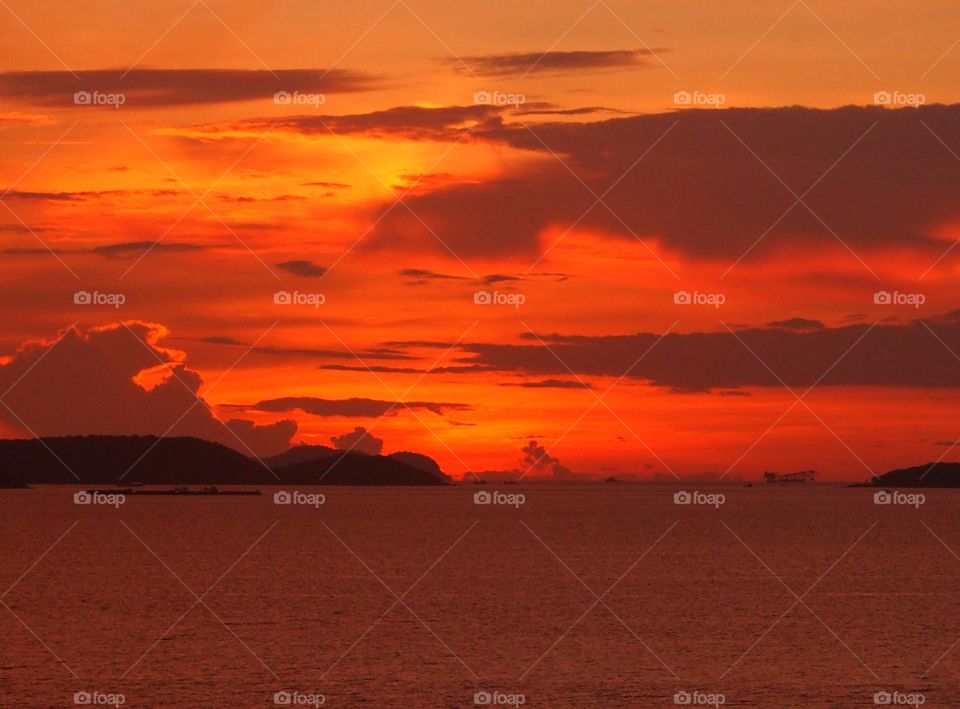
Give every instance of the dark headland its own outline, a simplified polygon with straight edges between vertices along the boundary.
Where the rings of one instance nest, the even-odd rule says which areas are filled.
[[[47,484],[246,485],[444,485],[450,481],[434,460],[420,454],[400,453],[384,456],[342,451],[322,446],[297,446],[278,456],[261,460],[249,457],[223,445],[191,437],[161,438],[154,436],[67,436],[36,439],[0,440],[0,487],[21,487],[32,484]]]
[[[896,469],[871,479],[866,485],[872,487],[906,487],[949,488],[960,487],[960,463],[952,462],[937,462],[908,468]]]

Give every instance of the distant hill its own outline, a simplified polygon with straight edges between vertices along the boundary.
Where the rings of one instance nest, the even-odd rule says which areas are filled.
[[[320,446],[295,448],[280,456],[260,462],[219,444],[191,437],[161,438],[154,436],[71,436],[19,440],[0,440],[0,482],[35,484],[113,484],[117,482],[165,485],[250,485],[283,484],[429,485],[444,484],[444,480],[421,468],[389,457],[340,452]]]
[[[871,486],[886,487],[938,487],[943,488],[960,487],[960,463],[950,463],[938,462],[907,468],[894,470],[873,478],[870,482]]]
[[[319,484],[332,485],[441,485],[446,483],[433,473],[403,463],[388,456],[370,456],[359,453],[345,453],[337,451],[335,455],[292,464],[277,470],[278,475],[287,480],[304,484],[310,481],[319,481]]]
[[[432,474],[444,482],[450,482],[453,480],[442,471],[438,463],[430,457],[422,454],[406,451],[391,453],[388,457],[415,468],[423,470]]]
[[[266,464],[274,469],[297,463],[328,458],[337,455],[338,451],[331,447],[326,446],[304,445],[299,445],[290,448],[283,453],[267,458],[263,459]]]
[[[296,464],[310,462],[327,463],[328,467],[318,466],[314,469],[324,471],[332,464],[334,471],[347,462],[359,469],[370,466],[372,460],[375,465],[384,466],[390,470],[389,464],[381,461],[391,460],[399,462],[403,465],[429,473],[442,482],[451,482],[451,478],[443,473],[438,463],[427,455],[405,451],[393,453],[387,456],[372,456],[354,451],[348,453],[326,446],[298,445],[283,453],[263,460],[265,463],[275,470]],[[341,457],[345,457],[341,463],[333,463]]]

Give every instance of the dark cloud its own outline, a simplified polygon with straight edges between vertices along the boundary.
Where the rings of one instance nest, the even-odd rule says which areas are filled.
[[[0,416],[5,424],[28,435],[51,436],[98,434],[192,436],[218,442],[248,455],[251,450],[262,457],[285,451],[296,430],[296,422],[285,420],[264,426],[241,420],[221,421],[199,395],[202,383],[199,373],[188,368],[182,353],[164,348],[158,343],[168,335],[166,329],[158,324],[133,321],[86,330],[68,329],[59,340],[26,342],[0,370],[0,390],[10,389],[3,399],[12,412],[0,407]],[[148,386],[139,384],[138,377],[150,371],[157,375]],[[158,368],[167,368],[159,377]]]
[[[780,378],[790,387],[827,386],[869,386],[947,388],[960,388],[960,370],[954,352],[960,352],[960,310],[943,316],[903,323],[859,324],[804,330],[765,327],[713,332],[672,333],[662,337],[655,333],[606,336],[539,335],[550,349],[538,344],[467,344],[460,349],[473,355],[469,363],[525,375],[566,376],[569,368],[581,376],[620,376],[629,370],[631,378],[678,391],[736,390],[743,387],[781,387]]]
[[[527,388],[548,388],[571,389],[590,389],[593,387],[588,383],[575,380],[545,379],[541,380],[518,382],[509,382],[501,383],[500,386]]]
[[[468,72],[464,64],[470,69],[470,73],[493,77],[520,76],[526,74],[575,74],[593,70],[608,70],[652,65],[653,53],[665,53],[667,49],[652,49],[592,51],[556,51],[465,56],[461,59],[447,59],[443,60],[464,74]]]
[[[179,339],[199,341],[207,343],[226,346],[252,348],[249,353],[277,357],[296,357],[342,359],[355,360],[359,357],[362,361],[373,360],[408,360],[415,359],[412,355],[396,347],[386,346],[356,351],[316,348],[269,346],[260,346],[252,347],[252,343],[241,341],[231,337],[221,336],[209,336],[200,338],[177,338]],[[366,371],[366,367],[360,366],[359,371]]]
[[[414,106],[404,106],[362,114],[346,115],[298,115],[275,119],[258,119],[244,122],[241,124],[259,131],[271,127],[276,131],[285,131],[308,135],[353,134],[361,134],[375,138],[398,137],[414,140],[459,140],[467,130],[474,133],[494,130],[502,126],[501,108],[485,105],[430,108]]]
[[[561,463],[559,459],[547,452],[546,448],[538,443],[537,440],[531,439],[520,450],[521,455],[519,467],[509,470],[490,470],[474,473],[468,473],[468,476],[490,482],[548,479],[553,480],[567,480],[590,479],[590,476],[575,473]]]
[[[9,255],[47,255],[52,251],[58,254],[84,254],[97,255],[109,258],[129,258],[141,255],[147,250],[158,253],[186,253],[207,250],[207,246],[177,242],[165,242],[138,241],[134,242],[121,242],[93,247],[72,249],[62,248],[45,249],[41,248],[12,248],[4,249],[2,253]]]
[[[792,318],[783,320],[767,322],[766,327],[793,330],[798,330],[802,331],[809,330],[817,330],[822,329],[826,326],[821,322],[822,321],[802,318]]]
[[[279,268],[299,277],[322,277],[327,272],[327,268],[316,264],[308,260],[292,260],[275,264]]]
[[[353,431],[342,435],[332,436],[330,440],[332,441],[338,450],[359,452],[369,455],[379,455],[382,450],[384,441],[374,436],[363,427],[356,427]]]
[[[891,110],[875,107],[693,110],[584,123],[563,122],[526,126],[492,121],[475,129],[470,138],[563,158],[512,170],[509,177],[478,183],[445,185],[404,199],[429,228],[405,210],[394,210],[379,223],[364,247],[428,251],[451,250],[464,258],[497,255],[535,256],[542,250],[541,235],[547,227],[567,228],[577,222],[582,229],[632,239],[631,233],[694,258],[732,263],[746,253],[748,260],[761,258],[773,248],[797,244],[838,246],[833,233],[869,263],[868,251],[892,245],[939,257],[945,249],[943,235],[936,232],[960,217],[960,169],[947,146],[960,146],[960,105]],[[813,187],[804,199],[816,216],[799,204],[780,179],[799,195]],[[612,187],[601,206],[594,199]]]
[[[397,274],[410,279],[410,285],[424,285],[431,282],[456,281],[471,281],[479,285],[493,285],[504,282],[516,282],[528,280],[548,280],[560,282],[569,279],[572,275],[563,273],[536,272],[523,275],[491,274],[475,279],[467,277],[436,272],[428,269],[410,268],[399,270]]]
[[[524,109],[515,111],[511,114],[515,116],[542,115],[551,115],[570,116],[587,115],[601,113],[629,115],[630,112],[612,108],[600,106],[592,106],[569,108],[564,108],[555,104],[544,102],[529,102],[522,105]]]
[[[6,200],[57,202],[79,202],[95,200],[102,200],[119,197],[143,196],[152,197],[160,197],[177,196],[183,194],[181,190],[165,189],[124,190],[76,191],[59,191],[55,192],[37,191],[25,191],[9,189],[5,191],[0,190]]]
[[[457,281],[470,280],[465,277],[440,273],[427,269],[410,268],[399,270],[397,274],[412,280],[410,281],[415,285],[422,285],[434,281]]]
[[[269,71],[233,69],[138,69],[127,71],[118,69],[67,71],[0,72],[0,92],[9,100],[42,105],[74,106],[74,94],[79,91],[97,91],[107,94],[122,94],[127,98],[123,108],[167,106],[260,100],[273,101],[274,94],[278,91],[332,94],[365,91],[377,88],[381,81],[372,75],[348,70],[298,69]]]
[[[455,365],[434,367],[427,369],[404,367],[394,367],[378,365],[367,366],[357,365],[326,364],[318,366],[317,369],[336,371],[347,371],[389,373],[422,374],[462,374],[494,371],[496,368],[478,365],[457,366]]]
[[[275,412],[300,411],[316,416],[334,417],[376,418],[388,414],[392,415],[401,411],[418,409],[427,410],[440,416],[449,410],[471,410],[469,405],[457,403],[433,402],[394,402],[361,398],[354,398],[335,400],[312,397],[283,397],[261,401],[249,407],[237,406],[251,410]]]

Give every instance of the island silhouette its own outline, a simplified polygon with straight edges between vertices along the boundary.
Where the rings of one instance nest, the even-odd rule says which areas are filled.
[[[221,444],[194,437],[179,437],[90,435],[17,439],[0,439],[0,488],[23,488],[33,484],[156,485],[378,485],[431,486],[452,484],[454,480],[442,471],[438,463],[427,455],[405,450],[382,456],[324,446],[297,445],[278,455],[264,458],[249,457]],[[861,487],[904,487],[949,488],[960,487],[960,462],[938,462],[894,470],[855,485]],[[606,482],[619,481],[608,476]]]
[[[429,456],[402,451],[387,456],[340,450],[323,446],[296,446],[277,456],[261,459],[251,458],[223,445],[193,437],[121,436],[103,436],[95,435],[0,440],[0,487],[21,487],[32,484],[252,485],[288,484],[305,485],[444,485],[451,481]]]

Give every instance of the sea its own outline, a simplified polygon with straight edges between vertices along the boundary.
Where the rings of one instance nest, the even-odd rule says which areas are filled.
[[[531,483],[403,488],[344,487],[260,488],[262,495],[201,497],[85,495],[79,487],[52,486],[0,492],[0,707],[253,707],[288,706],[401,707],[782,707],[960,706],[960,490],[878,490],[829,484],[765,485]]]

